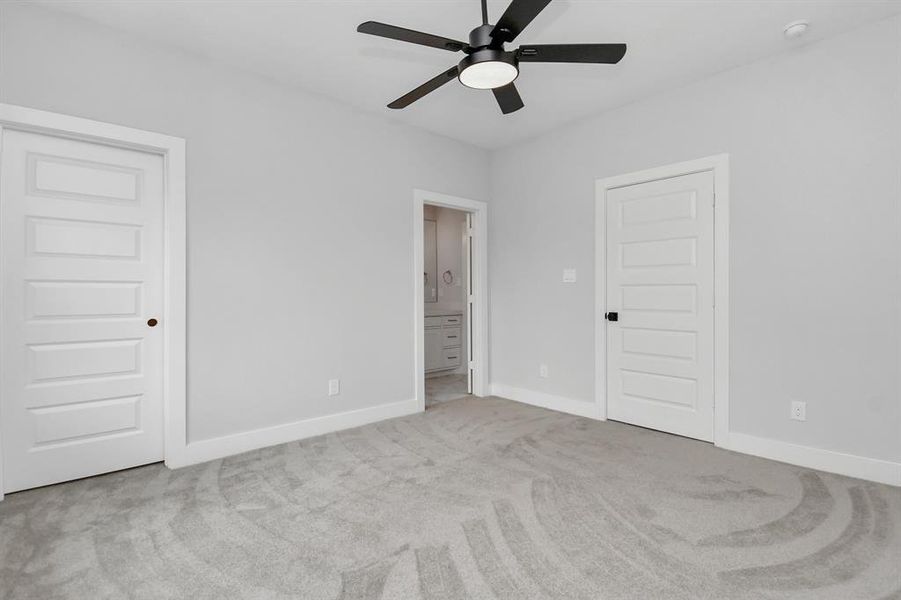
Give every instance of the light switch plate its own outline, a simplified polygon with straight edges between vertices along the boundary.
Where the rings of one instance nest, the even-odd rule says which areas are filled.
[[[567,268],[563,270],[563,283],[572,283],[576,282],[577,278],[577,274],[576,269],[572,268]]]
[[[328,386],[328,396],[334,396],[340,393],[340,379],[330,379]]]
[[[801,421],[806,421],[806,402],[800,401],[791,401],[791,411],[790,415],[791,419]]]

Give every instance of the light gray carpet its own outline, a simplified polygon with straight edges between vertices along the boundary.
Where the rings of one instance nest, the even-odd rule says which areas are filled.
[[[742,598],[844,600],[901,598],[901,490],[730,453],[701,443],[619,424],[596,422],[501,400],[466,398],[437,405],[424,413],[174,471],[156,465],[8,496],[0,506],[0,597],[41,599],[162,598],[439,599],[477,598],[524,599],[719,599]]]
[[[438,403],[461,398],[467,395],[468,379],[465,374],[455,374],[443,375],[425,378],[425,403],[426,407],[432,406]]]

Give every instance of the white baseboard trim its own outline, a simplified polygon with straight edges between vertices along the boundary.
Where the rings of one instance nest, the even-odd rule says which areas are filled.
[[[901,463],[848,454],[739,433],[730,432],[725,444],[718,444],[722,448],[777,461],[894,486],[901,486]]]
[[[171,468],[177,468],[205,462],[261,448],[285,443],[364,425],[375,422],[416,413],[420,411],[419,402],[415,399],[313,418],[189,443],[183,451],[167,458],[166,465]]]
[[[853,455],[734,432],[730,432],[726,440],[717,440],[720,448],[772,460],[894,486],[901,486],[901,463]],[[596,404],[510,386],[499,383],[491,383],[491,395],[561,412],[600,420],[600,410]]]
[[[404,401],[330,415],[189,443],[182,453],[167,459],[166,464],[172,469],[209,461],[257,449],[307,438],[419,412],[420,408],[416,398]],[[727,440],[719,444],[721,448],[767,459],[895,486],[901,487],[901,463],[853,455],[734,432],[730,432]],[[492,395],[569,414],[595,419],[600,419],[597,404],[492,382],[490,389]]]
[[[595,419],[600,419],[600,412],[596,403],[583,401],[565,397],[514,387],[499,383],[491,383],[490,387],[491,395],[527,404],[541,407],[569,414]]]

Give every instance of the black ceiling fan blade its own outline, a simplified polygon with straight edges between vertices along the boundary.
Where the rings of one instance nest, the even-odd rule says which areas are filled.
[[[388,107],[392,109],[400,109],[404,108],[457,77],[458,69],[456,66],[433,78],[425,83],[390,103]]]
[[[463,42],[439,36],[372,21],[367,21],[357,26],[357,31],[363,33],[397,40],[456,52],[464,49],[468,45]]]
[[[512,42],[552,0],[512,0],[512,1],[496,24],[490,35],[495,42]]]
[[[586,63],[616,64],[624,57],[627,48],[626,44],[615,43],[611,44],[560,44],[538,45],[526,45],[520,46],[517,55],[520,62]]]
[[[504,86],[496,88],[492,90],[503,114],[508,114],[517,111],[525,106],[515,86],[512,82]]]

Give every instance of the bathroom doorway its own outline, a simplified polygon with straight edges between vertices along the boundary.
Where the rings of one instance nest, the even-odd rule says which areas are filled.
[[[416,381],[417,397],[423,409],[463,397],[487,395],[482,366],[485,353],[485,317],[481,291],[485,286],[484,203],[425,192],[416,192],[414,205],[417,227],[415,244],[416,310]]]

